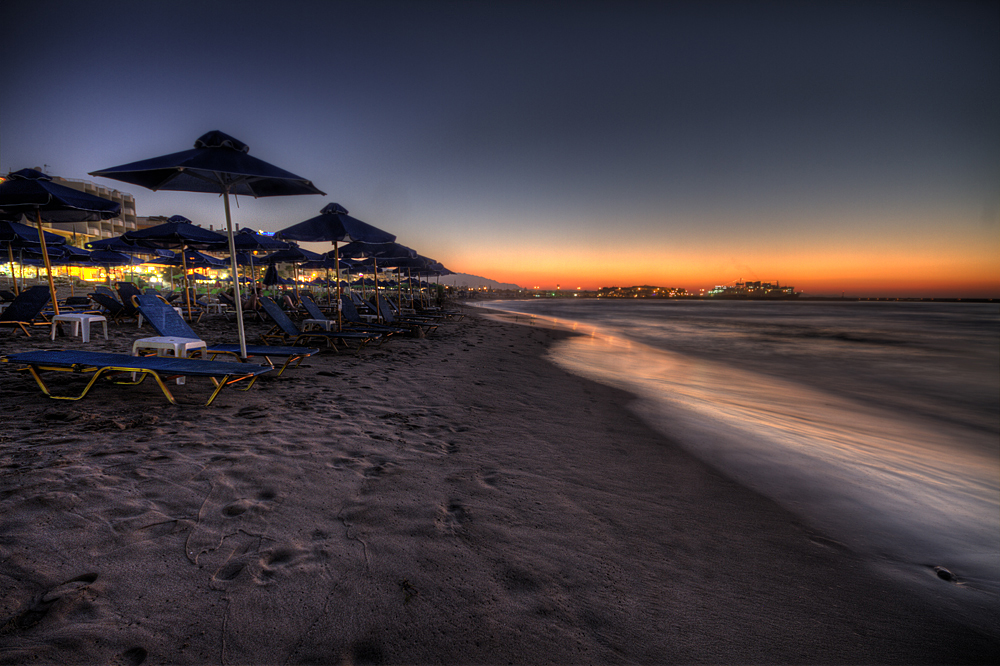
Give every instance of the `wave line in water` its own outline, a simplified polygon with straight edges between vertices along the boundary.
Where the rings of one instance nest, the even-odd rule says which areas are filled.
[[[934,419],[907,418],[895,412],[784,379],[643,344],[601,326],[543,316],[509,313],[504,319],[541,324],[582,333],[556,344],[550,351],[551,360],[568,371],[630,392],[640,399],[633,408],[647,422],[713,466],[792,510],[829,536],[923,586],[940,584],[933,567],[942,567],[955,574],[968,593],[986,595],[977,601],[994,605],[1000,588],[1000,487],[997,461],[986,445],[969,446],[969,438],[989,436],[975,430],[946,427]]]

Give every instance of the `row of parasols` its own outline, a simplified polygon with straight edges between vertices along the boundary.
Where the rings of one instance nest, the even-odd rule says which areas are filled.
[[[305,179],[249,155],[247,145],[217,130],[201,135],[192,149],[89,173],[93,176],[104,177],[152,189],[222,194],[225,206],[227,232],[225,236],[197,226],[179,215],[160,225],[126,233],[120,237],[87,243],[91,262],[111,261],[135,252],[179,251],[186,281],[188,252],[201,250],[228,253],[232,276],[237,276],[241,258],[252,264],[254,251],[276,251],[266,257],[266,262],[310,262],[304,266],[334,270],[340,303],[342,257],[370,267],[376,276],[379,268],[408,268],[421,275],[450,273],[439,263],[395,242],[396,236],[350,216],[345,208],[332,202],[323,208],[320,215],[276,232],[276,239],[244,229],[234,234],[228,195],[259,197],[325,194]],[[15,245],[30,246],[36,242],[45,267],[54,307],[58,310],[48,243],[66,243],[62,237],[42,231],[42,223],[58,224],[110,219],[120,215],[120,204],[61,185],[37,170],[25,169],[9,174],[0,186],[0,234],[0,246],[6,244],[11,262]],[[333,242],[333,250],[323,256],[298,247],[288,241]],[[242,308],[236,307],[241,356],[247,358]],[[36,225],[37,237],[31,239],[17,220],[23,216]],[[241,303],[240,279],[232,280],[234,302]]]

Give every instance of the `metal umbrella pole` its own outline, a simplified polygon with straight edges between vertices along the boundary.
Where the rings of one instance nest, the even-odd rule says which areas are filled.
[[[11,277],[13,285],[15,296],[19,295],[20,291],[18,285],[17,277],[15,272],[14,265],[14,261],[12,248],[12,244],[8,243],[8,253],[10,264]]]
[[[52,273],[51,264],[48,255],[42,225],[41,209],[36,207],[36,222],[39,235],[39,240],[43,259],[46,270],[51,297],[55,315],[59,315],[58,301]]]
[[[240,353],[241,359],[246,360],[247,355],[244,324],[242,310],[242,306],[237,269],[237,258],[233,233],[229,200],[230,187],[228,185],[223,192],[227,225],[227,232],[233,278],[233,294],[237,319],[240,347]]]

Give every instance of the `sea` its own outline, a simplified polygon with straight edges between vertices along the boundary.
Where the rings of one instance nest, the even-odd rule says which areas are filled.
[[[868,564],[910,585],[974,624],[996,623],[1000,605],[1000,303],[881,301],[766,301],[566,298],[479,302],[496,317],[527,325],[566,328],[580,333],[552,346],[550,360],[568,371],[635,394],[634,411],[665,436],[731,478],[768,496],[797,515],[831,547],[843,547],[861,555]]]

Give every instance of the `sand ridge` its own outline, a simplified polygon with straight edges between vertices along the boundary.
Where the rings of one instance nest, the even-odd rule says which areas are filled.
[[[967,630],[864,571],[853,555],[805,528],[779,507],[716,473],[649,429],[628,410],[630,396],[564,373],[543,359],[546,347],[565,333],[495,322],[473,314],[424,339],[404,338],[354,354],[323,353],[278,377],[266,374],[250,392],[224,391],[212,408],[200,406],[210,387],[190,380],[174,392],[183,405],[170,406],[155,387],[98,387],[84,402],[51,401],[10,365],[0,365],[0,663],[491,663],[888,662],[988,661],[997,655],[997,639]],[[82,347],[78,338],[18,337],[4,336],[1,350]],[[87,348],[124,352],[141,332],[123,323]],[[217,316],[197,328],[210,341],[232,341],[234,325]]]

